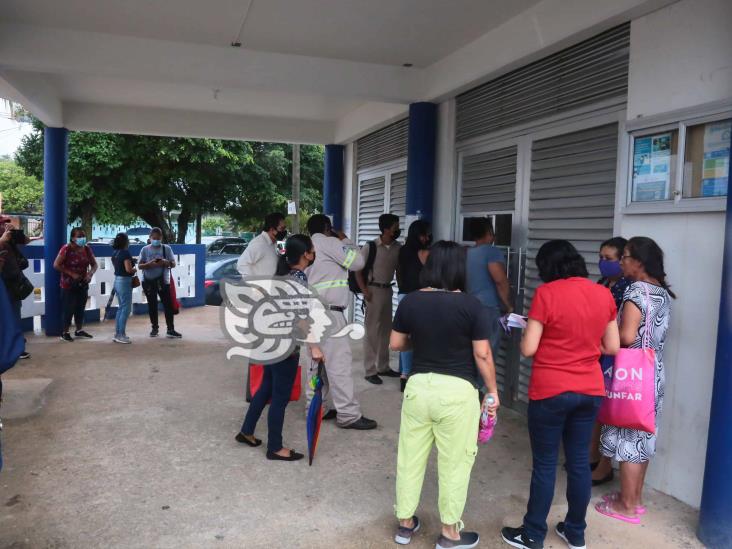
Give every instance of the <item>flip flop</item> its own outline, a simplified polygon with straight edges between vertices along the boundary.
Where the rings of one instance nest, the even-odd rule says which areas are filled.
[[[602,497],[603,501],[610,502],[614,502],[618,501],[620,493],[616,492],[612,492],[614,493],[609,493],[603,496]],[[636,514],[640,516],[646,514],[647,508],[641,504],[636,507]]]
[[[632,524],[640,524],[640,519],[636,516],[629,516],[618,513],[613,510],[611,503],[607,501],[596,503],[595,507],[596,511],[605,516]]]

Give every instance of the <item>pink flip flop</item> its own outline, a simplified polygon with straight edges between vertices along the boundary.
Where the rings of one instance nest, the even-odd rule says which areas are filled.
[[[620,493],[616,492],[612,492],[614,493],[609,493],[603,496],[602,497],[603,501],[614,502],[618,501]],[[642,505],[638,505],[636,508],[636,514],[640,516],[644,515],[647,511],[646,507]]]
[[[640,524],[640,519],[636,516],[629,516],[618,513],[613,510],[610,502],[606,501],[603,501],[596,504],[595,507],[596,511],[605,516],[632,524]]]

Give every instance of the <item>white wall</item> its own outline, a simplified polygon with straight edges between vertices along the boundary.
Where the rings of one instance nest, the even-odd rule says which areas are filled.
[[[456,176],[455,129],[455,100],[451,99],[440,104],[438,109],[435,180],[433,204],[433,235],[435,240],[446,239],[453,239],[452,232],[455,224]]]
[[[705,457],[716,342],[721,280],[721,258],[724,230],[724,214],[720,212],[622,215],[617,232],[627,237],[642,235],[655,239],[666,253],[666,268],[670,283],[679,297],[673,304],[671,327],[664,354],[667,377],[666,396],[658,440],[658,452],[649,469],[648,483],[656,488],[694,506],[700,503]],[[633,21],[631,27],[631,42],[628,119],[658,114],[732,97],[732,34],[729,29],[732,18],[732,3],[725,0],[683,0],[675,4]]]
[[[356,233],[355,217],[357,196],[356,191],[356,186],[357,180],[355,168],[355,143],[350,143],[345,146],[343,202],[343,225],[342,230],[351,238],[355,241]]]

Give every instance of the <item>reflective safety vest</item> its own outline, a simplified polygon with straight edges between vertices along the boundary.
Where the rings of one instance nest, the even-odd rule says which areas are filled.
[[[318,233],[311,237],[317,254],[314,264],[306,270],[310,286],[317,291],[320,296],[328,305],[343,307],[349,306],[350,294],[348,286],[348,271],[358,271],[363,269],[365,262],[359,252],[359,248],[349,239],[341,240],[335,237],[331,237]]]

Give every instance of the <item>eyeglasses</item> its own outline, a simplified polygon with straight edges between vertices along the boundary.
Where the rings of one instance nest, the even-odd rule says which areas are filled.
[[[631,259],[633,257],[630,255],[622,255],[620,259],[622,261],[627,259]]]

